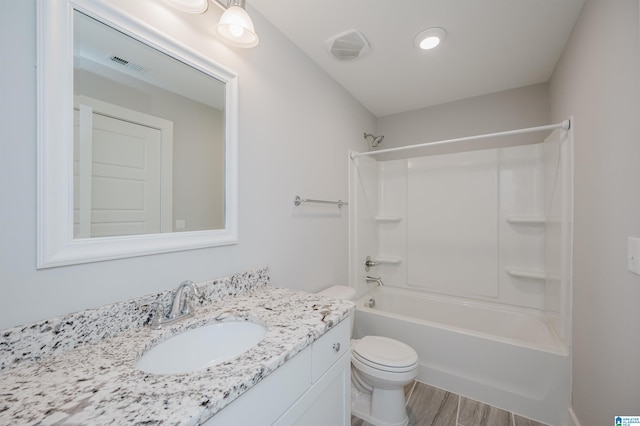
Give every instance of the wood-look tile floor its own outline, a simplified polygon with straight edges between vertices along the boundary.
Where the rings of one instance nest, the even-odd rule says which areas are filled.
[[[405,387],[405,393],[407,397],[407,412],[409,419],[409,426],[545,426],[541,423],[530,420],[500,409],[436,388],[417,381]],[[358,417],[351,416],[351,426],[372,426]]]

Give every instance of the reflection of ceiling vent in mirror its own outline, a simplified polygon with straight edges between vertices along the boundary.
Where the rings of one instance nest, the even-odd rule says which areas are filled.
[[[115,63],[125,67],[132,71],[140,73],[143,73],[147,71],[145,68],[140,65],[136,64],[116,55],[109,55],[109,59]]]
[[[369,43],[361,32],[354,29],[337,35],[329,39],[324,43],[328,51],[339,60],[351,60],[366,55],[370,49]]]

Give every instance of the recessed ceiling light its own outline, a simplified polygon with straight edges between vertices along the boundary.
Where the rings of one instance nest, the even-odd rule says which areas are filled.
[[[422,31],[415,36],[414,41],[414,45],[419,48],[425,50],[433,49],[441,43],[445,39],[447,32],[442,28],[434,27]]]

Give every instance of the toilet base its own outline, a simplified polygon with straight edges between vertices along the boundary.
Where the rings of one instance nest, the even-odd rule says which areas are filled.
[[[385,391],[378,389],[374,390],[376,396],[370,392],[359,390],[352,383],[351,390],[351,414],[375,426],[408,426],[408,419],[404,402],[404,390]],[[386,418],[382,419],[377,416],[375,412],[372,413],[372,399],[383,399],[388,400],[388,398],[395,401],[396,410],[383,409]],[[398,402],[398,398],[401,398],[403,402],[400,405],[403,411],[399,411]],[[375,404],[381,409],[380,404]]]

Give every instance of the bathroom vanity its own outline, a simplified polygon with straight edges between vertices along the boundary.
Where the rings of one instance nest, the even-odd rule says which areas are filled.
[[[125,424],[244,425],[294,424],[315,425],[346,425],[350,423],[349,397],[350,377],[349,315],[355,306],[349,302],[271,286],[266,269],[236,275],[199,285],[204,295],[195,308],[195,315],[159,330],[149,328],[154,302],[159,299],[168,300],[168,294],[159,294],[1,331],[0,339],[0,424]],[[203,370],[169,375],[145,373],[136,367],[136,360],[156,345],[184,331],[216,322],[247,321],[263,324],[267,329],[264,339],[243,354]]]
[[[350,425],[350,330],[349,319],[347,318],[281,367],[270,376],[258,384],[235,402],[205,423],[206,426],[245,425],[302,425],[307,426]]]

